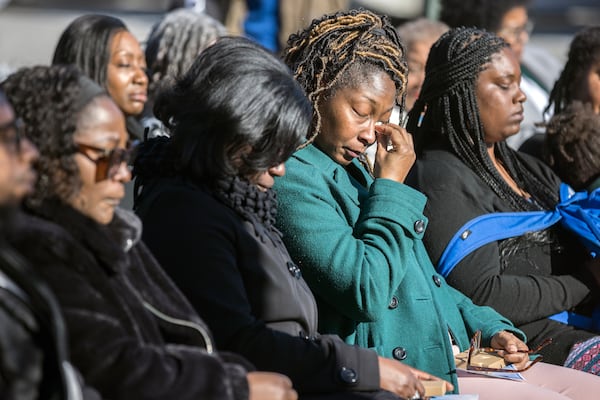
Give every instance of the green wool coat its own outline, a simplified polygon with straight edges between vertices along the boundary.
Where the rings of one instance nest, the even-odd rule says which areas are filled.
[[[421,240],[428,221],[423,214],[426,196],[405,185],[386,179],[372,179],[356,160],[348,167],[340,166],[313,144],[296,152],[286,164],[286,176],[276,179],[275,188],[279,201],[278,225],[284,234],[285,243],[317,298],[319,309],[319,332],[338,334],[348,343],[374,349],[381,356],[401,360],[407,364],[450,381],[458,388],[449,333],[462,351],[468,348],[470,338],[477,329],[482,329],[484,345],[488,345],[492,336],[502,330],[509,330],[524,340],[526,336],[492,308],[473,305],[470,299],[448,285],[434,269]]]

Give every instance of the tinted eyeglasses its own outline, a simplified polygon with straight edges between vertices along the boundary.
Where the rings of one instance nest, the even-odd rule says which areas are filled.
[[[7,123],[0,125],[0,142],[5,145],[14,149],[15,151],[20,152],[21,148],[21,143],[23,135],[23,121],[19,118],[15,118]]]
[[[121,148],[107,149],[80,143],[76,143],[77,147],[77,152],[81,154],[96,165],[96,182],[108,179],[113,179],[117,174],[122,164],[124,163],[128,164],[134,158],[137,142],[129,142],[126,148]],[[90,151],[100,155],[95,157],[91,156]]]
[[[521,369],[513,368],[497,368],[480,366],[472,364],[472,359],[478,354],[485,353],[495,355],[497,355],[497,349],[489,348],[480,348],[481,338],[481,331],[477,330],[471,340],[467,358],[467,370],[490,372],[496,372],[515,373],[527,371],[529,369],[544,358],[540,354],[525,367]],[[547,338],[538,345],[535,349],[524,351],[518,351],[520,352],[530,354],[536,354],[543,348],[552,342],[552,338]]]

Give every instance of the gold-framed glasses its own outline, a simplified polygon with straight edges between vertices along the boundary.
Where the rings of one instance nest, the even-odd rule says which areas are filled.
[[[86,144],[80,143],[76,143],[78,153],[81,154],[96,165],[96,182],[108,179],[112,179],[118,173],[119,169],[123,163],[127,164],[134,158],[137,145],[137,141],[127,143],[127,148],[121,148],[107,149]],[[90,151],[99,154],[99,156],[93,157],[89,154]]]
[[[517,373],[526,371],[544,358],[538,354],[536,358],[530,361],[526,367],[520,369],[516,368],[510,368],[486,366],[474,364],[474,358],[481,354],[487,355],[491,355],[502,358],[498,353],[498,349],[488,348],[480,346],[481,342],[481,331],[477,330],[471,340],[470,347],[467,355],[466,370],[489,372]],[[553,342],[551,338],[547,338],[540,343],[535,349],[527,350],[528,351],[519,350],[520,353],[534,354],[538,353],[542,348]]]

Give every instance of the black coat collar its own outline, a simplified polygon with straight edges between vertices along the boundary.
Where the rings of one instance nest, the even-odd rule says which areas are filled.
[[[101,225],[58,199],[44,200],[41,205],[30,210],[34,214],[52,222],[62,227],[94,255],[105,270],[114,273],[127,266],[128,259],[126,253],[139,239],[141,232],[141,223],[139,228],[128,219],[129,215],[124,211],[117,211],[112,222],[107,225]],[[140,222],[132,215],[132,221]]]

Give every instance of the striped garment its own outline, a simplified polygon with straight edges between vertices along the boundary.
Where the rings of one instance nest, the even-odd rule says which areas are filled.
[[[582,342],[577,343],[573,346],[564,365],[566,367],[571,368],[598,375],[600,375],[600,336],[597,336]]]

